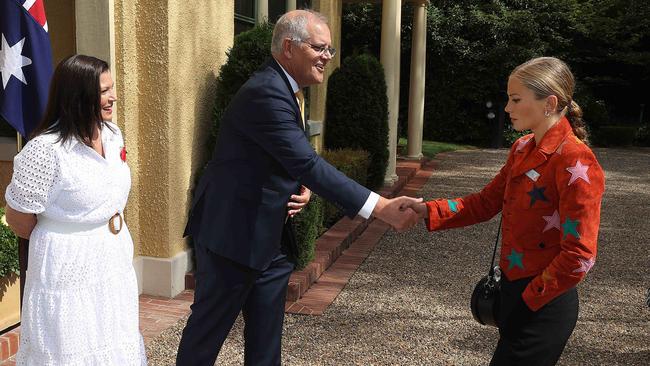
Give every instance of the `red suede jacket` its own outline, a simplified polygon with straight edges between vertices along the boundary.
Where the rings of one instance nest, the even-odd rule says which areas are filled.
[[[502,231],[503,236],[499,264],[506,277],[511,280],[534,276],[522,296],[529,308],[535,311],[581,281],[595,262],[600,215],[601,200],[604,189],[604,175],[601,167],[589,147],[575,136],[567,119],[563,118],[548,131],[537,146],[532,133],[521,138],[513,144],[507,161],[493,180],[478,193],[450,200],[442,199],[427,202],[429,217],[426,223],[429,231],[465,226],[488,220],[501,211],[503,216]]]

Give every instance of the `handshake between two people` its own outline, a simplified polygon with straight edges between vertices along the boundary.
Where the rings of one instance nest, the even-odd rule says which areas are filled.
[[[411,228],[416,225],[418,221],[428,217],[428,209],[422,198],[415,198],[406,196],[402,196],[391,199],[388,199],[380,196],[379,200],[376,205],[372,213],[373,216],[388,224],[397,231],[403,231]]]
[[[411,228],[416,225],[419,220],[428,217],[428,209],[422,198],[415,198],[406,196],[402,196],[390,199],[379,196],[379,199],[372,213],[373,216],[388,224],[397,231],[403,231]],[[303,208],[307,205],[311,197],[311,192],[307,187],[302,186],[299,194],[292,195],[287,205],[288,211],[287,216],[292,217],[301,212]]]

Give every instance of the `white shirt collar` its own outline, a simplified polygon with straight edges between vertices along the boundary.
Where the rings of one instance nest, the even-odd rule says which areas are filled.
[[[289,81],[290,84],[293,92],[294,94],[298,92],[300,89],[297,83],[291,75],[284,69],[280,63],[276,61],[284,73]]]

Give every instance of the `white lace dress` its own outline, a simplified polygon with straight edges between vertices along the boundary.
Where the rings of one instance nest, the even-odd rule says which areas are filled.
[[[38,222],[30,237],[28,266],[21,320],[19,349],[16,358],[17,365],[41,366],[90,365],[140,366],[146,364],[143,342],[139,329],[137,282],[133,265],[133,242],[125,225],[117,235],[111,234],[107,222],[117,212],[122,213],[127,200],[131,182],[128,166],[119,155],[124,144],[122,136],[116,125],[110,124],[115,133],[104,127],[101,133],[105,158],[89,147],[74,140],[62,144],[56,142],[57,135],[41,135],[30,141],[14,159],[14,173],[5,195],[8,205],[21,212],[37,214]]]

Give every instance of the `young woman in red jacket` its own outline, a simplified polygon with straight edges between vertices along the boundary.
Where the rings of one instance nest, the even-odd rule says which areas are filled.
[[[573,101],[574,77],[566,64],[557,58],[542,57],[533,59],[515,68],[508,80],[508,103],[505,109],[516,131],[531,130],[531,134],[522,137],[513,144],[506,163],[492,181],[479,192],[462,198],[434,200],[420,204],[416,209],[425,220],[430,231],[470,225],[485,221],[502,212],[502,242],[499,264],[503,274],[499,320],[499,340],[490,365],[554,365],[559,358],[575,326],[578,315],[578,296],[575,288],[595,263],[602,194],[604,190],[604,174],[596,158],[586,143],[586,132],[580,107]]]

